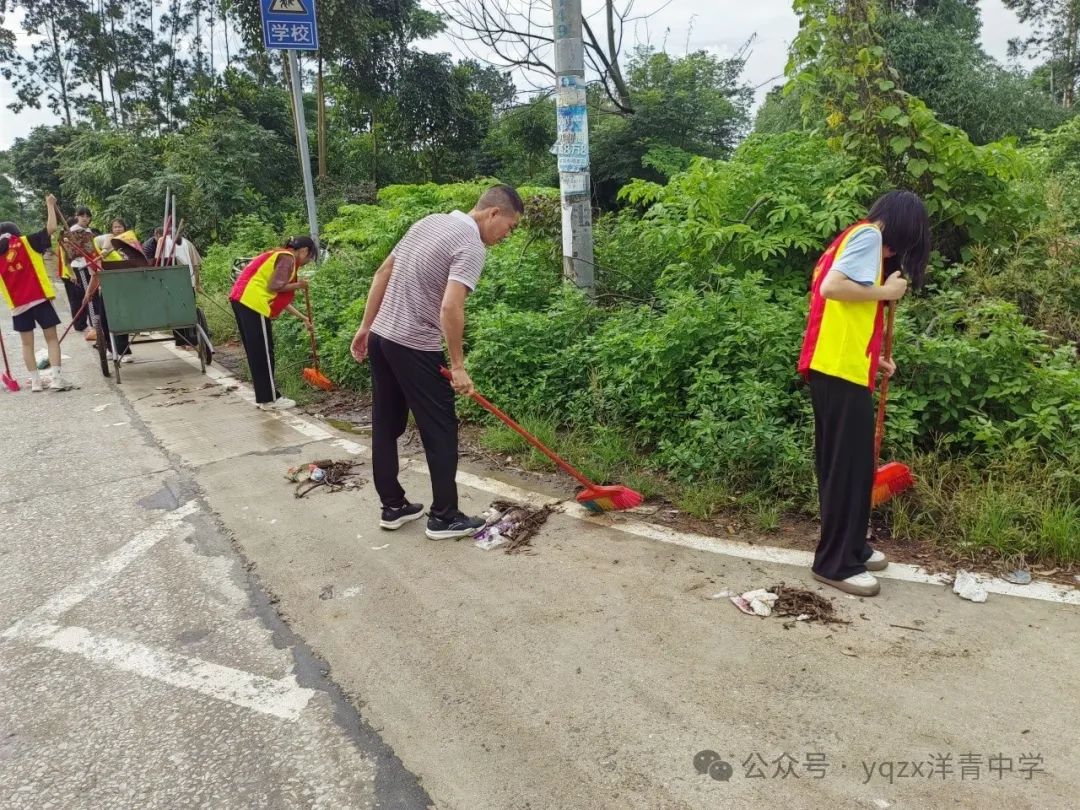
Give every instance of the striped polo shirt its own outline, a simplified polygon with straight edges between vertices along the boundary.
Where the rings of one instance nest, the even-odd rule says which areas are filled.
[[[442,348],[441,306],[448,281],[457,281],[474,291],[482,271],[485,258],[485,248],[476,222],[468,215],[459,211],[448,214],[432,214],[416,222],[392,251],[395,264],[382,302],[371,331],[383,338],[416,350],[439,352]]]

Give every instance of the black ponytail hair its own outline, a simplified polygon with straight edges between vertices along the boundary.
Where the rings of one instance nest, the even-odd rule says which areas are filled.
[[[899,269],[906,274],[914,288],[922,286],[931,248],[929,216],[925,204],[919,196],[909,191],[894,190],[885,194],[875,202],[867,217],[868,221],[881,223],[883,244],[895,254],[886,261],[886,276]]]
[[[283,247],[293,250],[304,248],[308,249],[311,260],[317,260],[319,252],[313,239],[307,235],[298,235],[292,237],[285,242]]]
[[[14,222],[5,221],[0,223],[0,252],[7,252],[10,243],[10,239],[14,238],[16,239],[20,237],[21,233],[18,227]]]

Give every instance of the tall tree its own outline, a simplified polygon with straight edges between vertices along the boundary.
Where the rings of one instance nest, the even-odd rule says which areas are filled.
[[[1015,55],[1023,54],[1045,58],[1052,70],[1058,73],[1052,82],[1052,92],[1064,107],[1072,108],[1080,91],[1080,0],[1003,0],[1005,6],[1017,13],[1020,22],[1033,26],[1033,33],[1025,39],[1015,39],[1010,42],[1010,54]]]
[[[473,44],[480,46],[475,55],[502,67],[519,68],[528,73],[544,77],[542,90],[550,87],[556,74],[551,60],[554,42],[551,31],[553,16],[551,0],[435,0],[435,4],[449,21],[456,36],[468,47]],[[634,112],[632,88],[623,68],[624,34],[628,28],[652,15],[634,12],[634,0],[596,0],[582,11],[582,29],[587,65],[600,80],[610,105],[622,115]]]
[[[68,127],[74,123],[82,84],[76,69],[79,39],[82,35],[88,9],[84,0],[14,0],[13,7],[22,11],[22,27],[25,33],[35,38],[29,59],[11,51],[5,61],[4,75],[13,83],[17,99],[9,106],[16,112],[26,107],[39,108],[43,96],[50,110],[63,118]]]

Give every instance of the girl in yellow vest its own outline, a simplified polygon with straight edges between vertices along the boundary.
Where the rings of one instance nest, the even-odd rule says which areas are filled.
[[[87,297],[92,299],[98,314],[101,333],[98,338],[107,341],[107,358],[112,359],[118,358],[123,363],[130,363],[134,360],[130,347],[130,339],[128,334],[113,333],[109,330],[106,307],[102,298],[97,293],[99,286],[99,280],[94,276],[87,291]],[[124,219],[117,217],[110,222],[110,233],[95,237],[94,242],[97,249],[102,255],[105,262],[127,259],[118,244],[122,242],[124,251],[137,251],[141,256],[142,246],[135,232],[128,229]]]
[[[31,377],[31,392],[41,392],[43,388],[35,354],[34,335],[36,327],[41,327],[45,337],[52,373],[51,390],[67,390],[73,387],[62,375],[60,349],[56,328],[61,322],[52,302],[56,296],[46,270],[43,254],[51,248],[51,238],[57,227],[54,195],[46,197],[47,213],[46,229],[24,237],[17,226],[10,222],[0,223],[0,292],[11,310],[14,330],[20,334],[23,358]]]
[[[313,240],[308,236],[297,236],[288,240],[283,247],[262,253],[250,262],[240,274],[230,294],[230,299],[246,354],[258,406],[265,410],[280,410],[295,407],[295,401],[280,395],[274,377],[274,349],[271,323],[285,310],[299,319],[310,329],[310,324],[305,316],[291,305],[296,291],[308,289],[308,281],[298,278],[298,268],[317,258],[317,249]]]
[[[874,452],[875,419],[872,395],[878,373],[892,376],[896,366],[880,357],[883,326],[883,302],[902,299],[910,283],[920,287],[930,254],[930,226],[923,200],[911,192],[893,191],[878,199],[866,218],[842,232],[819,261],[812,278],[810,312],[798,371],[809,381],[815,418],[815,453],[822,530],[813,565],[813,578],[851,594],[873,597],[881,588],[870,571],[883,570],[889,564],[884,554],[868,545],[868,532],[875,463]]]

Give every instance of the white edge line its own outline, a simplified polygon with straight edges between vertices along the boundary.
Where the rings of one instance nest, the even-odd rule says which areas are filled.
[[[177,687],[197,692],[215,699],[285,720],[296,721],[315,691],[299,686],[294,675],[275,680],[196,658],[184,656],[149,646],[119,639],[95,635],[88,629],[75,626],[66,626],[36,640],[37,646],[80,656],[92,661],[109,664],[121,670]]]
[[[573,501],[565,501],[521,488],[493,479],[459,470],[456,480],[465,486],[533,505],[552,505],[562,503],[566,514],[582,521],[608,527],[624,533],[697,550],[740,558],[807,568],[812,562],[813,556],[810,552],[724,540],[634,521],[615,520],[597,516]],[[978,575],[979,583],[990,593],[1080,606],[1080,589],[1035,580],[1029,585],[1017,585],[996,577]],[[920,567],[892,562],[887,570],[875,573],[875,577],[939,586],[952,581],[951,575],[931,573]],[[306,436],[319,440],[334,438],[327,430],[303,417],[282,414],[286,423]],[[246,383],[230,375],[208,366],[207,373],[216,379],[226,379],[239,386],[235,392],[253,403],[254,394]],[[337,438],[333,443],[355,456],[369,453],[366,447],[352,440]],[[165,345],[167,349],[189,364],[198,365],[198,361],[170,345]],[[426,463],[415,461],[410,465],[418,472],[427,472]]]

